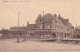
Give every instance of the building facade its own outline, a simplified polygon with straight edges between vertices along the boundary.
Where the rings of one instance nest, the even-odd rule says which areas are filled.
[[[74,28],[69,21],[69,19],[64,19],[64,18],[60,16],[60,13],[58,16],[55,14],[53,15],[49,13],[47,13],[47,14],[43,16],[40,14],[39,15],[35,21],[35,24],[29,24],[29,22],[27,22],[27,26],[23,27],[11,27],[8,31],[10,32],[8,34],[10,35],[8,36],[17,37],[17,32],[19,32],[20,37],[34,38],[39,39],[47,39],[45,40],[55,39],[59,40],[68,39],[72,37],[73,37],[73,32]]]

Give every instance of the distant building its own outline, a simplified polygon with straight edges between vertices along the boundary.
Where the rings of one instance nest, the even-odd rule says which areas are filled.
[[[29,24],[29,22],[27,22],[27,26],[23,27],[11,27],[9,30],[9,36],[12,37],[17,37],[17,32],[19,32],[20,36],[20,37],[24,37],[25,36],[28,38],[31,37],[32,38],[45,39],[61,39],[59,40],[71,38],[73,36],[73,32],[74,28],[69,21],[69,19],[64,19],[64,18],[60,16],[60,13],[58,16],[55,14],[53,15],[49,13],[47,14],[42,17],[42,16],[40,13],[39,15],[35,21],[35,24]],[[24,35],[24,36],[23,36],[23,35]]]
[[[80,38],[80,26],[77,26],[75,29],[74,38]]]

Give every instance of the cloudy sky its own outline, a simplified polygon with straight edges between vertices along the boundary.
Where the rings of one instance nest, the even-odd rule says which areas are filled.
[[[27,21],[29,21],[31,23],[35,23],[35,21],[38,15],[43,13],[43,9],[44,10],[44,14],[50,13],[54,15],[54,14],[58,14],[56,15],[61,14],[61,16],[65,18],[69,18],[70,19],[70,23],[74,26],[76,26],[76,22],[78,27],[79,24],[80,26],[80,0],[21,0],[24,2],[20,2],[20,0],[0,0],[0,29],[4,28],[7,29],[8,27],[8,29],[12,26],[18,26],[18,11],[20,11],[20,26],[23,26],[23,23],[25,27],[27,25]],[[14,1],[19,1],[17,2],[12,2]],[[9,2],[4,2],[7,1]],[[26,1],[28,2],[25,2]]]

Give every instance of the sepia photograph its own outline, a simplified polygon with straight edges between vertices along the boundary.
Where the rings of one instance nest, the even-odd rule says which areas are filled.
[[[80,0],[0,0],[0,52],[80,52]]]

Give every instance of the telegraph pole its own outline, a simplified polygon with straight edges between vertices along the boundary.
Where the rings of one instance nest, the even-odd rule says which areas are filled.
[[[45,35],[44,32],[44,10],[43,13],[43,37]]]
[[[77,19],[76,21],[76,27],[75,25],[76,33],[76,39],[77,37],[77,33],[78,35],[77,28]]]
[[[20,17],[20,12],[19,10],[18,17],[18,27],[19,29],[19,25]],[[18,44],[20,42],[19,39],[20,39],[19,35],[19,31],[18,30],[17,39]]]
[[[19,10],[18,17],[18,28],[19,26],[20,16],[20,12]]]

